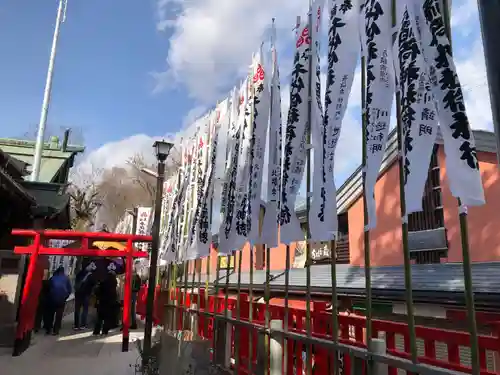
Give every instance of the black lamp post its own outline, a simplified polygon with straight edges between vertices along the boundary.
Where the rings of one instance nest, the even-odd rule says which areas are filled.
[[[172,143],[164,141],[157,141],[153,144],[158,162],[157,167],[157,182],[153,221],[152,232],[152,247],[150,255],[150,263],[146,311],[144,336],[143,359],[143,365],[147,364],[149,359],[152,342],[152,334],[154,299],[156,284],[157,262],[159,249],[159,238],[160,220],[164,178],[165,168],[165,161],[173,145]]]

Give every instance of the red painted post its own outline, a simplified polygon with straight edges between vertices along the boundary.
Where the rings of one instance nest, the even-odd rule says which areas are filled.
[[[26,278],[22,294],[19,317],[14,345],[13,356],[18,356],[25,350],[25,338],[27,323],[27,312],[31,286],[35,272],[39,253],[39,249],[41,242],[41,233],[35,233],[34,241],[31,246],[33,249],[29,262]]]
[[[133,245],[132,240],[129,239],[127,242],[127,247],[126,249],[127,253],[125,263],[125,277],[124,294],[123,317],[122,345],[122,352],[127,352],[129,347],[129,336],[130,318],[132,294],[131,288],[132,286],[132,267],[133,259],[132,255],[133,249]]]

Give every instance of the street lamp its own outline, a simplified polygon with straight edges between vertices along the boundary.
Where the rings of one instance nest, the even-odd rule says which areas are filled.
[[[154,299],[156,284],[157,264],[159,248],[159,240],[160,220],[164,178],[165,168],[165,162],[173,146],[172,143],[163,140],[161,141],[156,141],[153,145],[158,163],[157,166],[157,181],[152,233],[152,247],[150,257],[150,261],[146,310],[143,355],[143,367],[149,362],[150,353],[151,349],[153,317]]]

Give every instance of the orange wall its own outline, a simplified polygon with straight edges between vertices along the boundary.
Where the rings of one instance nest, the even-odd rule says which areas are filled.
[[[478,157],[486,201],[485,206],[475,207],[468,207],[468,228],[471,260],[476,262],[493,261],[500,261],[500,173],[496,161],[496,154],[490,153],[478,152]],[[445,224],[449,246],[447,262],[462,262],[462,252],[460,230],[457,200],[451,194],[446,174],[445,156],[441,147],[438,154],[441,171],[441,182]]]
[[[286,246],[281,243],[278,247],[269,249],[271,258],[270,265],[270,270],[281,270],[285,269],[286,263]],[[250,246],[248,242],[242,249],[242,271],[246,271],[250,270]],[[218,253],[215,249],[211,249],[210,260],[210,271],[211,275],[216,275]],[[292,265],[294,261],[295,249],[295,244],[290,244],[290,264]],[[253,260],[254,264],[252,268],[256,269],[257,263],[256,265],[257,256],[256,252],[262,248],[261,246],[257,246],[252,250],[254,251]],[[208,258],[204,258],[202,261],[202,268],[201,272],[205,275]],[[235,267],[238,267],[240,253],[237,253],[235,260]]]
[[[470,251],[472,261],[500,261],[500,173],[496,164],[496,154],[479,152],[478,156],[487,204],[481,207],[468,207],[468,220]],[[377,217],[377,226],[370,234],[370,253],[372,266],[403,265],[403,254],[402,250],[398,163],[393,163],[377,181],[375,189]],[[438,154],[441,176],[442,197],[445,223],[449,245],[448,258],[442,260],[449,262],[461,262],[462,254],[457,202],[450,192],[446,174],[446,169],[443,148],[439,148]],[[363,215],[364,207],[361,197],[348,209],[350,264],[360,266],[364,265]],[[282,245],[271,250],[270,270],[281,270],[285,268],[286,247]],[[248,243],[243,249],[242,271],[250,270],[249,247]],[[215,275],[217,260],[217,252],[212,250],[210,259],[211,265],[211,274]],[[294,261],[295,247],[294,243],[290,247],[291,265]],[[202,265],[202,273],[206,273],[206,258]],[[257,257],[254,252],[254,270]],[[236,258],[236,268],[238,264],[238,258]]]
[[[401,220],[399,190],[399,172],[397,163],[393,163],[382,177],[380,177],[375,186],[376,209],[377,215],[377,227],[370,234],[370,254],[372,266],[395,265],[403,264],[402,242],[401,235]],[[364,203],[361,197],[348,209],[350,264],[364,266]]]

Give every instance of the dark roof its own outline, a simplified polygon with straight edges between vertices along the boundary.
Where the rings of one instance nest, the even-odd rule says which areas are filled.
[[[70,197],[65,191],[66,185],[51,183],[47,183],[27,181],[22,181],[22,186],[35,198],[36,206],[32,208],[32,214],[36,217],[41,217],[52,218],[62,214],[65,220],[67,219],[69,225],[69,209]]]
[[[463,267],[461,263],[412,265],[413,289],[414,299],[427,302],[434,300],[441,302],[465,303],[464,294],[464,289]],[[500,262],[491,262],[487,263],[472,263],[473,290],[475,295],[476,303],[500,306]],[[385,299],[404,299],[405,285],[403,266],[371,267],[372,293],[374,298]],[[360,296],[365,296],[365,268],[343,264],[337,266],[337,291],[339,295]],[[312,265],[311,270],[311,292],[317,295],[331,294],[331,265]],[[294,293],[304,293],[306,289],[306,268],[297,268],[289,270],[289,292]],[[284,291],[285,279],[284,270],[272,270],[271,275],[270,289],[275,292]],[[266,277],[266,270],[254,270],[253,275],[253,289],[257,291],[265,289]],[[250,284],[250,272],[241,272],[241,283],[242,289],[247,289]],[[238,280],[237,272],[230,271],[229,282],[230,288],[236,287]],[[219,270],[219,285],[225,285],[226,279],[226,270]],[[211,282],[215,282],[215,275],[211,275]],[[202,275],[202,282],[206,281],[206,275]]]

